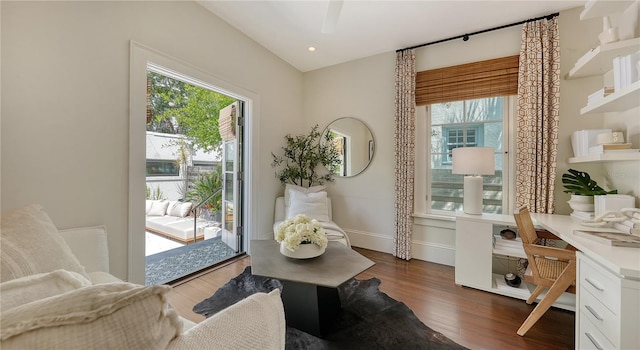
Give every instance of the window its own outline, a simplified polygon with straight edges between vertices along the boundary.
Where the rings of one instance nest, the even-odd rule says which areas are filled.
[[[423,159],[425,159],[425,176],[427,183],[425,187],[426,197],[425,211],[435,213],[448,213],[462,209],[463,197],[463,175],[452,175],[452,149],[459,147],[493,147],[495,151],[496,174],[492,176],[483,176],[484,188],[483,211],[487,213],[500,213],[507,212],[509,197],[508,167],[509,163],[508,150],[509,131],[514,101],[513,97],[489,97],[469,100],[439,103],[435,103],[424,108],[424,135],[417,136],[424,138],[425,149]]]
[[[470,125],[465,128],[460,126],[443,126],[443,132],[444,142],[442,143],[444,156],[443,155],[442,164],[452,165],[452,149],[465,146],[470,147],[479,146],[477,139],[481,125]],[[466,142],[464,141],[465,135],[467,140]]]
[[[146,176],[179,176],[179,166],[175,160],[169,160],[165,161],[159,160],[146,160]]]

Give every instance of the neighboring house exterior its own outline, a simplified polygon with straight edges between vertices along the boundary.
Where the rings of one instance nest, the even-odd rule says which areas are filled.
[[[206,153],[197,150],[193,153],[189,152],[185,152],[186,164],[182,164],[181,157],[180,146],[185,139],[183,135],[175,134],[167,134],[147,131],[146,136],[146,183],[152,194],[156,193],[158,188],[165,199],[174,200],[178,200],[183,199],[185,186],[196,178],[199,173],[214,171],[216,167],[220,164],[221,156],[215,153]]]

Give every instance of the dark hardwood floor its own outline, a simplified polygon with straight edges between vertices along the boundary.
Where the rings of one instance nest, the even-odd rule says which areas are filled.
[[[472,349],[574,349],[574,313],[558,309],[551,308],[524,337],[517,336],[516,331],[535,305],[527,305],[524,301],[455,285],[453,267],[416,260],[406,261],[394,258],[392,255],[359,248],[354,249],[375,262],[374,266],[356,277],[361,280],[376,277],[382,281],[380,289],[391,297],[405,303],[423,323],[460,344]],[[182,316],[196,322],[202,321],[204,317],[191,311],[192,307],[197,303],[213,294],[215,290],[240,273],[250,264],[250,257],[245,257],[203,274],[194,279],[176,284],[169,296],[170,302]]]

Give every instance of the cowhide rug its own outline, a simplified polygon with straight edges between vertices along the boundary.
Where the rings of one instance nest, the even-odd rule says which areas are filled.
[[[395,300],[379,290],[380,280],[376,278],[365,280],[358,280],[352,278],[338,288],[342,309],[339,315],[325,337],[319,338],[291,327],[287,327],[286,340],[286,349],[466,349],[448,338],[424,325],[406,305]],[[282,289],[282,284],[279,280],[252,275],[249,266],[243,272],[216,291],[213,295],[194,306],[193,311],[208,317],[256,292],[268,292],[276,288]]]

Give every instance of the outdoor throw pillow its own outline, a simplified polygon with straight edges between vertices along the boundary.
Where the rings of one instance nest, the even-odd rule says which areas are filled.
[[[179,217],[186,217],[189,213],[191,209],[192,204],[190,202],[170,201],[167,210],[167,215]]]
[[[167,200],[155,200],[151,202],[151,207],[147,213],[147,215],[152,216],[163,216],[167,214],[167,209],[169,205],[169,201]]]
[[[167,304],[166,295],[172,287],[166,286],[143,286],[123,282],[97,285],[78,289],[59,295],[25,304],[5,311],[0,322],[0,347],[4,350],[19,349],[165,349],[168,343],[182,332],[182,324],[176,312]]]
[[[76,272],[88,278],[84,268],[79,262],[50,219],[41,206],[36,203],[13,211],[1,218],[0,251],[0,283],[17,278],[35,274],[49,272],[60,269]]]

